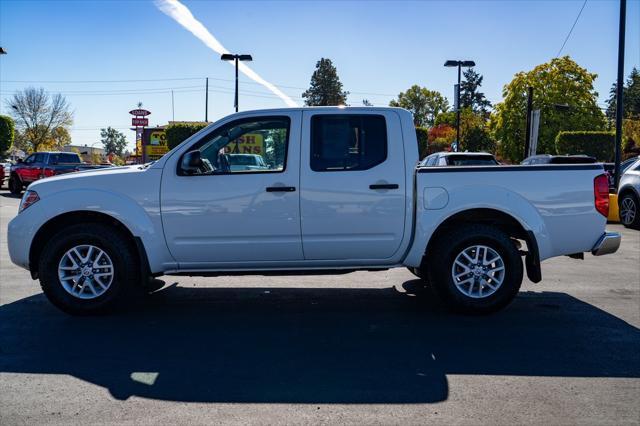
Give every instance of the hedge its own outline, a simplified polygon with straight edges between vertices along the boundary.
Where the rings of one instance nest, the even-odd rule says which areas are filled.
[[[14,140],[15,132],[14,127],[14,123],[13,119],[7,116],[0,115],[0,154],[1,154],[8,150],[12,145]]]
[[[185,140],[205,127],[210,123],[203,122],[194,122],[190,123],[179,123],[171,124],[165,127],[165,134],[167,142],[169,149],[173,149]]]
[[[428,129],[424,127],[415,127],[418,144],[418,147],[420,159],[424,158],[428,152]]]
[[[556,137],[555,143],[557,154],[564,155],[571,155],[582,154],[594,157],[599,161],[603,161],[608,162],[613,161],[615,142],[615,133],[603,131],[560,131]]]

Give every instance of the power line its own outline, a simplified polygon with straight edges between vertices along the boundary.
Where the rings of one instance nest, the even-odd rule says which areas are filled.
[[[73,84],[118,83],[154,82],[168,81],[205,80],[205,78],[218,81],[233,82],[233,79],[229,79],[213,77],[187,77],[185,78],[148,79],[113,80],[2,80],[3,83],[37,84]],[[375,96],[395,97],[398,94],[391,94],[371,92],[361,91],[350,91],[350,94],[357,94]],[[289,86],[275,83],[277,87],[299,90],[307,90],[308,88],[296,86]],[[249,84],[263,86],[259,83],[250,81],[244,81],[243,84]]]
[[[572,26],[563,43],[556,56],[556,59],[560,54],[565,46],[571,35],[587,3],[587,0],[584,0],[583,4]]]

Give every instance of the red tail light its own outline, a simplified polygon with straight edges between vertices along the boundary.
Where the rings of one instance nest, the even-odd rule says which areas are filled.
[[[54,170],[52,169],[44,169],[44,174],[43,172],[44,177],[50,177],[55,175],[56,174]]]
[[[605,217],[608,217],[609,211],[609,185],[607,176],[604,174],[597,176],[594,180],[594,195],[595,201],[594,201],[596,210]]]

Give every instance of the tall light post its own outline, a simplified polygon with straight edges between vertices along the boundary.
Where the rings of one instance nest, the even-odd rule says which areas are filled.
[[[457,106],[456,111],[456,152],[460,144],[460,94],[461,72],[461,67],[471,67],[475,66],[475,62],[470,60],[447,60],[444,65],[446,67],[458,67],[457,82],[457,89],[455,94],[456,98],[455,102]]]
[[[235,67],[235,98],[234,103],[235,111],[238,112],[238,61],[252,61],[252,56],[247,54],[221,54],[221,60],[225,61],[229,61],[233,60]]]

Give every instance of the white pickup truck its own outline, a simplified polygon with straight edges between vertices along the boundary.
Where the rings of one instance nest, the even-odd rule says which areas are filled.
[[[418,147],[411,113],[400,108],[331,108],[261,110],[233,114],[202,130],[152,164],[84,172],[49,178],[31,184],[22,199],[18,215],[8,224],[8,247],[13,262],[29,270],[53,304],[71,314],[88,314],[112,308],[155,275],[282,274],[296,272],[340,273],[357,270],[379,270],[404,266],[426,281],[448,305],[459,311],[484,314],[504,307],[516,296],[523,278],[523,258],[530,281],[541,280],[541,261],[556,256],[583,257],[584,251],[599,255],[616,252],[620,243],[620,234],[605,232],[608,209],[608,181],[599,164],[526,166],[418,167]],[[249,170],[235,169],[229,165],[229,152],[261,155],[266,167]]]

